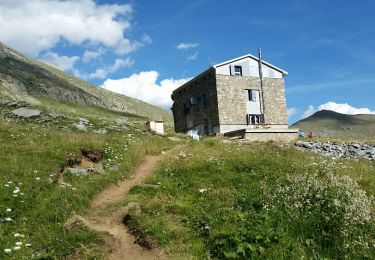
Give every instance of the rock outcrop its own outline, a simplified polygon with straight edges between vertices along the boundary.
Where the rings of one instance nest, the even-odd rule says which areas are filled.
[[[25,108],[26,107],[22,107],[11,111],[11,114],[18,117],[23,118],[27,118],[38,117],[40,116],[42,112],[40,110]]]
[[[302,141],[298,141],[294,144],[299,148],[327,156],[335,158],[343,158],[360,159],[360,158],[368,160],[375,161],[375,144],[357,143],[340,143],[330,142],[308,141],[309,142]]]

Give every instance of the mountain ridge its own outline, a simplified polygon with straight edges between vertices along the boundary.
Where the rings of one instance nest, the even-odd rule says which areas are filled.
[[[306,132],[312,132],[317,135],[321,136],[332,137],[357,137],[361,138],[366,137],[374,137],[375,129],[375,115],[371,114],[365,114],[349,115],[336,112],[329,110],[322,110],[316,112],[312,115],[295,123],[290,126],[292,128],[297,128]]]
[[[171,114],[166,110],[137,99],[119,94],[96,86],[66,73],[60,69],[38,60],[26,56],[0,42],[0,98],[27,102],[33,104],[38,104],[41,102],[38,97],[79,104],[99,106],[113,110],[139,115],[154,119],[171,119]]]

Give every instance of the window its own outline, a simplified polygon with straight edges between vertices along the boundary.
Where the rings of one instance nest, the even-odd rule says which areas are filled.
[[[191,105],[190,101],[188,101],[184,103],[184,111],[185,115],[187,115],[191,113]]]
[[[201,95],[203,96],[198,97],[198,109],[201,110],[206,107],[206,95]]]
[[[247,125],[253,125],[264,124],[265,122],[264,116],[263,114],[259,115],[257,115],[247,114],[246,117]]]
[[[248,101],[251,101],[256,102],[256,98],[257,96],[256,94],[257,92],[258,91],[249,89],[247,90],[248,94]]]
[[[242,66],[236,66],[235,64],[234,69],[234,75],[241,76],[242,76]]]

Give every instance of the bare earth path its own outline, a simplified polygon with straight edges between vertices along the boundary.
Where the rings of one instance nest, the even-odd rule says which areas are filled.
[[[128,207],[122,208],[114,213],[108,214],[107,209],[123,199],[130,190],[131,188],[144,182],[147,177],[151,175],[158,166],[162,158],[162,155],[156,156],[146,155],[146,156],[139,166],[131,173],[129,178],[112,185],[107,188],[96,196],[91,203],[89,211],[89,215],[84,217],[83,221],[85,225],[94,230],[99,232],[103,232],[107,246],[110,248],[109,253],[109,259],[122,259],[126,260],[141,259],[168,259],[161,249],[155,248],[148,250],[135,243],[135,239],[133,235],[130,234],[127,228],[123,223],[124,216],[127,215]]]

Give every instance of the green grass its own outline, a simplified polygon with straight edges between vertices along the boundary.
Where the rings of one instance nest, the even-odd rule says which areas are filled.
[[[74,214],[86,215],[89,203],[93,196],[108,185],[125,177],[142,159],[145,153],[157,154],[174,146],[161,166],[145,185],[134,187],[119,207],[131,201],[141,202],[142,213],[135,218],[134,225],[156,241],[174,259],[235,258],[239,259],[260,258],[374,258],[375,233],[374,222],[348,226],[349,238],[338,234],[342,224],[334,218],[329,218],[332,211],[317,207],[310,211],[301,211],[285,208],[285,202],[292,203],[299,202],[298,194],[305,186],[296,184],[299,179],[311,176],[311,189],[314,196],[314,182],[324,181],[329,184],[323,200],[316,200],[324,204],[337,199],[345,205],[351,201],[350,196],[363,199],[359,213],[366,212],[363,197],[356,186],[346,188],[340,176],[349,176],[358,182],[360,188],[370,196],[375,196],[375,163],[370,161],[333,160],[287,147],[282,148],[272,142],[260,144],[223,143],[220,139],[204,138],[199,142],[188,141],[179,135],[179,143],[144,132],[144,118],[92,106],[82,106],[53,101],[44,101],[40,107],[45,113],[52,110],[71,117],[61,117],[50,122],[40,123],[34,120],[10,120],[5,117],[7,108],[1,108],[0,115],[6,118],[0,121],[0,258],[21,259],[39,258],[46,259],[60,259],[74,255],[91,259],[106,258],[103,242],[95,232],[82,228],[68,231],[63,228],[65,221]],[[104,173],[81,177],[66,174],[65,181],[70,184],[61,187],[51,181],[59,168],[71,154],[78,154],[81,147],[90,148],[105,148]],[[94,133],[92,128],[87,132],[80,132],[72,127],[79,117],[86,117],[95,125],[94,129],[103,128],[112,124],[117,117],[127,117],[130,124],[127,132],[110,131],[104,135]],[[14,250],[16,242],[22,242],[20,250]],[[365,238],[357,244],[352,244],[359,236]],[[328,232],[329,236],[319,234],[315,230]],[[5,248],[13,249],[10,255],[4,252]],[[276,196],[287,190],[284,196]],[[168,132],[174,130],[167,125]],[[331,179],[330,173],[338,177]],[[61,126],[68,127],[63,132]],[[362,246],[368,242],[369,248]]]
[[[64,223],[72,214],[84,214],[92,197],[108,185],[122,178],[141,161],[145,153],[158,153],[170,147],[171,143],[168,139],[150,135],[136,130],[143,127],[142,118],[92,107],[86,107],[72,106],[75,112],[72,116],[79,116],[93,119],[103,117],[111,120],[121,116],[128,117],[130,122],[137,122],[126,132],[109,131],[105,136],[91,132],[80,132],[70,127],[70,119],[60,118],[53,122],[39,123],[34,120],[0,120],[0,227],[0,259],[8,257],[12,259],[48,258],[61,259],[78,251],[85,251],[86,256],[98,257],[102,256],[101,246],[103,242],[95,233],[84,228],[68,232],[62,228]],[[84,177],[66,175],[64,180],[70,185],[62,187],[52,181],[59,168],[71,154],[79,154],[80,147],[89,148],[106,148],[106,153],[104,162],[105,174],[95,174]],[[23,242],[20,250],[14,250],[16,242]],[[63,132],[59,127],[63,125],[68,126],[69,130]],[[12,253],[7,255],[4,251],[7,247],[12,249]],[[116,170],[110,170],[112,165],[119,165]],[[11,221],[5,220],[11,217]],[[25,244],[31,244],[28,248]]]
[[[314,236],[313,232],[335,230],[331,227],[321,226],[321,217],[311,218],[307,212],[300,212],[301,221],[291,222],[288,210],[277,204],[277,199],[283,202],[284,198],[271,199],[275,191],[289,184],[288,178],[304,173],[319,180],[325,181],[325,175],[328,170],[336,176],[347,175],[358,181],[361,187],[369,195],[375,196],[375,171],[373,162],[363,161],[334,161],[290,148],[281,148],[272,143],[243,145],[233,144],[224,144],[214,140],[206,139],[199,143],[192,143],[177,150],[166,161],[153,177],[148,180],[149,186],[134,187],[126,201],[139,201],[142,206],[142,214],[137,218],[136,225],[159,243],[173,258],[194,259],[212,258],[217,259],[229,258],[244,259],[263,257],[274,259],[286,258],[291,259],[304,257],[311,258],[353,258],[374,257],[374,222],[354,228],[349,240],[341,239],[339,233],[333,232],[335,241],[351,243],[357,233],[366,235],[366,242],[370,242],[370,249],[346,248],[318,240],[321,236]],[[332,200],[349,198],[339,198],[340,190],[328,185],[327,192],[333,190]],[[298,192],[298,186],[290,186],[293,191]],[[330,220],[329,225],[341,225]],[[319,230],[310,230],[317,225]],[[187,157],[182,156],[180,152],[185,153]],[[278,207],[271,209],[273,205]]]

